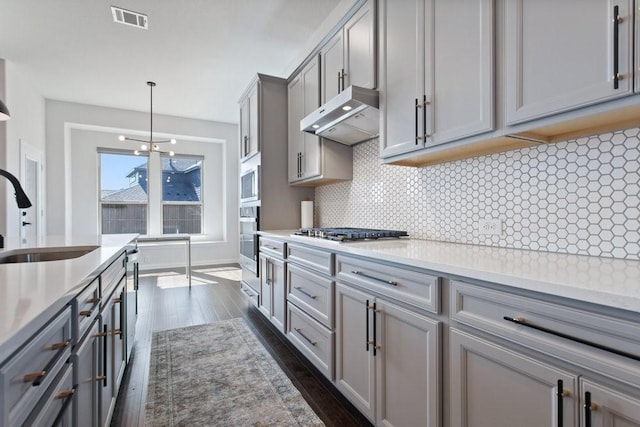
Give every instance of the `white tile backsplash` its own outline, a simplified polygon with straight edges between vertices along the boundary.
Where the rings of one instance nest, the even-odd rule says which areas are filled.
[[[384,165],[378,160],[378,140],[354,146],[353,180],[317,187],[315,191],[315,213],[317,226],[335,226],[374,227],[406,230],[414,238],[473,244],[640,260],[640,128],[622,131],[420,168]],[[499,219],[502,223],[502,235],[482,235],[477,232],[478,220],[484,218]]]

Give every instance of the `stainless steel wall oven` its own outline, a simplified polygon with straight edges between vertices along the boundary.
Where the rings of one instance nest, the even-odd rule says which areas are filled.
[[[259,217],[259,206],[241,206],[240,211],[240,265],[258,276],[258,253],[259,247],[258,243]]]

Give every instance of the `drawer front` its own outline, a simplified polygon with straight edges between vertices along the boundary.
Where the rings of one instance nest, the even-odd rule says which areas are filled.
[[[423,273],[408,270],[399,265],[383,264],[377,261],[360,259],[342,255],[337,255],[336,261],[337,276],[340,280],[379,292],[386,296],[412,305],[424,310],[435,313],[440,313],[440,281],[438,277]]]
[[[53,382],[55,378],[67,361],[71,352],[71,311],[70,306],[51,321],[47,327],[30,340],[26,346],[16,355],[10,359],[0,371],[1,386],[3,387],[2,402],[2,409],[7,425],[21,425],[25,418],[33,409]]]
[[[286,246],[287,260],[300,264],[325,274],[330,275],[334,275],[334,255],[331,253],[290,243]]]
[[[104,298],[109,296],[122,277],[126,274],[126,267],[124,261],[126,256],[123,252],[118,258],[103,271],[100,277],[101,285],[101,296]]]
[[[241,290],[249,299],[250,303],[257,307],[259,306],[260,299],[259,296],[260,296],[258,292],[257,292],[251,287],[244,282],[241,282]]]
[[[73,306],[74,330],[74,341],[77,342],[83,337],[89,327],[95,319],[99,312],[100,301],[99,286],[99,280],[96,279],[80,294],[75,298]]]
[[[334,283],[333,281],[293,265],[289,263],[287,274],[287,299],[296,305],[329,329],[333,329],[333,301]]]
[[[542,300],[532,297],[517,295],[508,292],[459,281],[451,281],[451,318],[458,322],[511,340],[545,352],[557,353],[561,352],[573,354],[575,358],[588,357],[587,353],[575,349],[576,342],[580,340],[635,355],[640,357],[640,324],[619,318]],[[583,342],[587,346],[581,348],[586,349],[595,347]]]
[[[72,364],[67,364],[54,385],[48,390],[46,395],[24,425],[43,426],[52,425],[52,421],[58,419],[57,425],[70,427],[72,424],[72,403],[74,391],[72,373]]]
[[[286,242],[272,239],[260,236],[259,243],[260,247],[260,251],[279,258],[284,258],[285,254]]]
[[[326,376],[333,381],[334,373],[334,333],[329,330],[303,312],[292,304],[288,304],[287,329],[286,333],[289,340]]]

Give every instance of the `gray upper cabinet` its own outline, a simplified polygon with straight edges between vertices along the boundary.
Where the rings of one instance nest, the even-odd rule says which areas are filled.
[[[385,158],[488,132],[494,129],[494,0],[476,0],[464,2],[447,2],[443,0],[420,0],[397,2],[379,1],[381,120],[381,157]]]
[[[321,60],[321,104],[326,102],[350,85],[356,85],[361,87],[376,88],[376,43],[375,20],[375,7],[374,0],[368,0],[342,28],[322,48],[320,52]]]
[[[301,71],[290,79],[288,86],[288,136],[289,152],[288,175],[290,184],[310,186],[352,178],[352,148],[317,136],[300,130],[300,120],[320,106],[320,56],[316,55],[304,67]]]
[[[505,117],[507,125],[514,124],[542,117],[628,95],[633,92],[633,2],[629,0],[612,1],[592,0],[514,0],[505,2],[504,66],[505,78]]]
[[[254,156],[260,151],[258,129],[258,81],[253,85],[240,101],[240,160],[244,161]]]

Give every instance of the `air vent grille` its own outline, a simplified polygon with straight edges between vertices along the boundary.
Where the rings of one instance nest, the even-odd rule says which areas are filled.
[[[148,29],[148,24],[147,15],[135,12],[118,7],[114,6],[111,6],[112,15],[115,22],[144,29]]]

